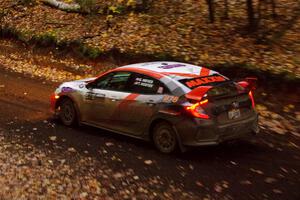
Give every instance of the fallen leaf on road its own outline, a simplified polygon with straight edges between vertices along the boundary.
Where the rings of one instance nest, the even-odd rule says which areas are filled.
[[[123,177],[123,174],[122,174],[118,172],[119,173],[116,173],[112,176],[116,179],[118,179]]]
[[[288,173],[288,170],[282,167],[280,167],[280,168],[283,172]]]
[[[225,188],[229,188],[229,183],[226,181],[222,181],[222,187]]]
[[[51,136],[48,138],[52,141],[56,141],[57,137],[55,136]]]
[[[240,181],[240,184],[245,185],[251,185],[253,183],[251,181],[247,180],[244,180]]]
[[[257,169],[250,168],[250,172],[251,170],[253,172],[261,175],[264,174],[261,170],[257,170]]]
[[[69,150],[67,151],[72,152],[76,152],[76,150],[72,147],[71,147],[67,149]]]
[[[105,145],[109,147],[114,145],[114,144],[110,142],[106,142]]]
[[[153,162],[150,160],[145,160],[144,163],[148,165],[151,165]]]
[[[223,189],[219,184],[216,184],[214,188],[215,191],[219,193],[220,193],[224,190]]]
[[[297,121],[300,121],[300,112],[297,112],[295,113]]]
[[[278,189],[273,189],[272,191],[277,194],[282,194],[282,191]]]
[[[291,133],[295,136],[300,137],[300,133],[299,133],[292,131]]]
[[[231,161],[229,162],[233,165],[237,165],[237,163],[233,161]]]
[[[204,187],[205,186],[201,183],[203,182],[197,181],[196,181],[196,185],[200,187]]]
[[[271,177],[267,177],[264,181],[267,183],[271,183],[269,184],[276,182],[277,180],[276,179]]]
[[[86,192],[84,192],[80,194],[80,198],[83,199],[87,197],[88,195],[88,193]]]

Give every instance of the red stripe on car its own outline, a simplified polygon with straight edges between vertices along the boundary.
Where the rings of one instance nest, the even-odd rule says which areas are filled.
[[[209,69],[202,67],[200,72],[200,76],[208,76],[210,72],[210,69]]]
[[[116,108],[116,109],[112,115],[111,118],[117,118],[118,114],[118,112],[123,106],[123,108],[126,107],[136,99],[139,95],[140,94],[131,93],[133,94],[130,94],[122,100],[120,102]]]
[[[124,100],[135,100],[139,95],[140,94],[136,94],[132,93],[133,94],[129,94]],[[122,102],[123,102],[123,101],[122,100]]]

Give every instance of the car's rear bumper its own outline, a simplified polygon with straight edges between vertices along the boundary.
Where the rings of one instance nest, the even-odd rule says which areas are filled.
[[[242,120],[231,123],[223,124],[218,124],[212,120],[199,120],[197,119],[193,121],[191,120],[185,120],[175,126],[180,137],[182,144],[188,146],[194,146],[215,145],[221,143],[225,141],[237,139],[242,138],[249,136],[254,135],[259,132],[258,123],[258,117],[257,113],[253,113],[250,117]]]

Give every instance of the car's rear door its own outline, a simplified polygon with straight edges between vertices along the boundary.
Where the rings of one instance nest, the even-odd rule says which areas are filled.
[[[93,86],[87,94],[85,98],[84,112],[85,120],[89,123],[100,126],[106,128],[113,129],[117,129],[118,126],[119,110],[118,110],[120,102],[130,94],[127,90],[128,83],[131,73],[129,72],[114,72],[98,80],[96,80]]]
[[[164,94],[168,92],[168,89],[160,81],[148,76],[141,74],[137,73],[133,73],[130,79],[129,84],[129,90],[133,92],[124,99],[119,107],[119,121],[120,127],[123,131],[137,136],[143,134],[152,117],[158,110],[159,103],[162,101]]]

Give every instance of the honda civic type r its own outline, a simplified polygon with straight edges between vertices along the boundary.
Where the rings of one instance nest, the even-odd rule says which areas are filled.
[[[52,109],[64,125],[70,126],[79,123],[93,126],[134,137],[152,141],[159,151],[166,153],[172,153],[178,146],[181,150],[188,146],[214,145],[227,140],[235,139],[254,134],[258,132],[258,115],[255,109],[255,104],[253,96],[254,80],[250,78],[237,82],[233,81],[213,70],[189,64],[174,62],[148,62],[123,66],[106,72],[98,77],[62,83],[51,97],[51,105]]]

